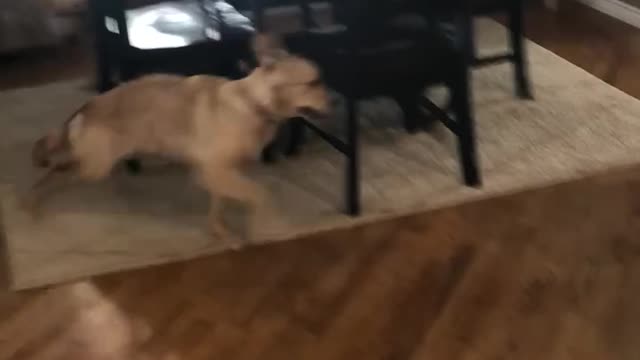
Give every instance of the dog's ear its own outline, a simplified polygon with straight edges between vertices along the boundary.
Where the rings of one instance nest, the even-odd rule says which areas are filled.
[[[253,50],[258,62],[261,67],[270,67],[279,60],[287,56],[288,53],[283,44],[281,39],[271,34],[264,34],[258,33],[253,39]]]

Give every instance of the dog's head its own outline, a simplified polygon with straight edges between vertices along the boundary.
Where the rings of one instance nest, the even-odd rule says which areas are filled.
[[[284,120],[294,117],[317,118],[326,117],[330,111],[330,103],[328,91],[323,82],[318,68],[313,62],[298,56],[289,53],[278,39],[273,36],[260,34],[253,39],[253,49],[258,62],[258,66],[251,75],[258,80],[254,83],[259,101]]]

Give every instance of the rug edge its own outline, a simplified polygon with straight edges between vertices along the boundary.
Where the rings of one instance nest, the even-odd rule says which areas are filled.
[[[394,221],[409,217],[445,211],[461,206],[476,204],[496,199],[503,199],[525,193],[536,192],[554,186],[560,186],[579,181],[593,179],[603,176],[611,176],[615,174],[630,171],[640,174],[640,163],[621,163],[615,165],[578,174],[571,174],[539,183],[534,185],[511,189],[495,194],[487,194],[477,193],[468,198],[451,201],[443,201],[420,207],[390,214],[381,214],[353,219],[343,223],[319,226],[290,234],[278,239],[262,240],[252,245],[247,249],[271,245],[288,241],[301,240],[311,237],[325,235],[335,231],[348,231],[380,222]],[[52,280],[29,280],[22,282],[16,282],[13,276],[9,282],[9,289],[13,291],[19,291],[43,288],[81,281],[116,273],[122,272],[143,270],[150,267],[163,266],[214,256],[233,250],[223,246],[218,248],[213,248],[188,254],[173,258],[168,258],[157,261],[151,261],[141,262],[134,265],[113,265],[105,268],[98,273],[87,275],[78,274]],[[442,206],[442,202],[447,204]]]

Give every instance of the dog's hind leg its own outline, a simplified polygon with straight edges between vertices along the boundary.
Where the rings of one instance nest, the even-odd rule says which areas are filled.
[[[74,164],[66,164],[63,166],[58,166],[50,168],[47,172],[32,185],[21,201],[23,209],[35,215],[39,214],[42,204],[48,197],[61,190],[78,182],[79,178],[75,169],[76,165]]]
[[[73,161],[57,165],[51,168],[39,179],[32,185],[22,202],[23,208],[34,215],[38,215],[42,204],[50,197],[54,194],[79,183],[98,181],[108,176],[113,166],[113,162],[109,157],[103,156],[92,159],[92,162],[82,161]]]

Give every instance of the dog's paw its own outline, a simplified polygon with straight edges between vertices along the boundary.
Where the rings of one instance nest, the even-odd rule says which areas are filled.
[[[248,244],[248,241],[243,240],[240,236],[234,234],[226,228],[219,226],[210,226],[208,233],[210,237],[213,241],[220,242],[224,243],[226,248],[234,250],[240,250]]]
[[[239,251],[246,247],[248,243],[240,240],[241,239],[233,239],[228,242],[228,248],[234,251]]]
[[[292,225],[282,217],[272,217],[267,221],[255,225],[252,232],[252,239],[264,241],[278,240],[283,238],[291,232]]]
[[[224,241],[225,247],[231,250],[235,251],[239,251],[251,244],[251,241],[240,238],[242,237],[236,236],[227,236],[221,239]]]

